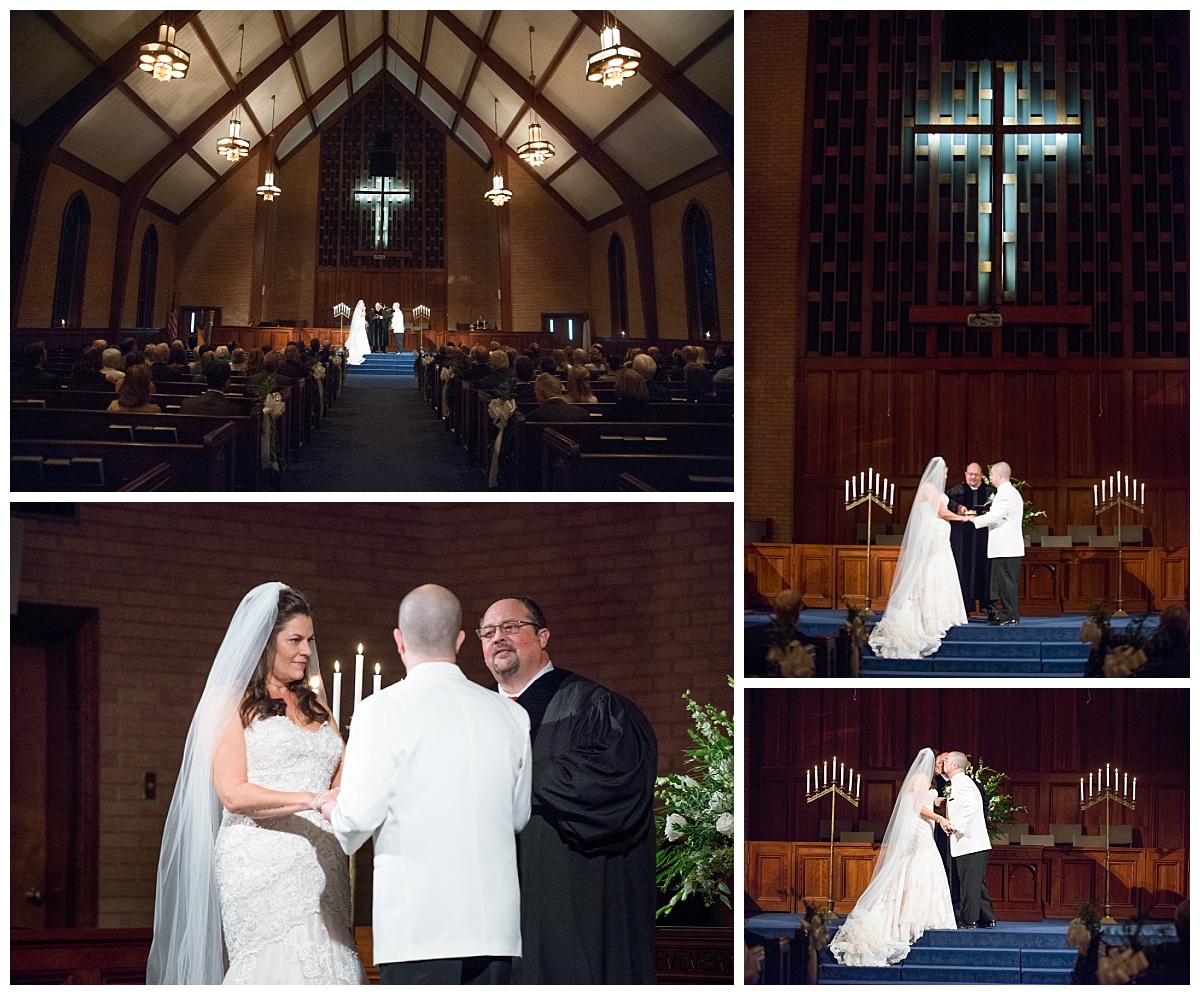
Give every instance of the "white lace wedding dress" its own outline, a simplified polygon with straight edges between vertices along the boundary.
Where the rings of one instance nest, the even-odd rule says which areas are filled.
[[[361,365],[364,361],[364,356],[372,352],[367,330],[364,305],[361,300],[356,307],[350,323],[350,332],[346,342],[347,365]]]
[[[353,943],[347,857],[319,812],[309,811],[259,821],[225,812],[216,841],[215,863],[223,929],[230,962],[224,984],[366,984],[365,974]],[[306,731],[282,715],[256,720],[245,731],[248,777],[252,783],[275,790],[324,792],[328,788],[342,753],[342,741],[327,723],[314,733]]]
[[[883,618],[873,629],[868,641],[876,656],[897,659],[914,659],[936,653],[947,631],[953,626],[968,624],[956,565],[950,545],[950,522],[938,517],[932,524],[931,539],[924,549],[910,551],[910,555],[921,557],[920,574],[904,604],[889,603]],[[944,507],[948,505],[948,496],[942,493],[940,500]]]
[[[829,948],[839,963],[854,966],[884,966],[900,962],[907,957],[911,946],[927,929],[955,929],[956,925],[945,868],[933,837],[934,823],[922,816],[921,824],[908,840],[908,850],[902,873],[895,877],[881,896],[866,909],[859,903],[839,928]],[[932,810],[936,792],[930,788],[926,807]]]

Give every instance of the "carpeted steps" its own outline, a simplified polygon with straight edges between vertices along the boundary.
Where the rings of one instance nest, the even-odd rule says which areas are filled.
[[[356,373],[374,376],[386,376],[395,377],[412,376],[414,371],[414,357],[409,353],[367,353],[362,364],[348,367],[351,379]]]

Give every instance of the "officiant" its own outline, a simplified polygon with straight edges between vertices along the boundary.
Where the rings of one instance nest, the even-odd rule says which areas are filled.
[[[372,352],[386,352],[389,332],[389,317],[380,302],[376,302],[373,308],[368,314],[368,337]]]
[[[979,610],[987,613],[989,620],[996,615],[995,605],[990,596],[990,564],[987,553],[988,530],[977,529],[969,522],[951,522],[951,545],[957,568],[966,611],[970,615],[979,605]],[[970,463],[965,472],[965,480],[948,491],[949,509],[961,515],[974,510],[983,515],[985,506],[996,490],[985,480],[979,463]]]

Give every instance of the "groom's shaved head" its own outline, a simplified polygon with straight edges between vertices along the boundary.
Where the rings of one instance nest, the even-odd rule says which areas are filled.
[[[946,754],[945,766],[965,770],[967,765],[967,758],[963,753],[954,751]]]
[[[453,593],[441,586],[429,584],[415,589],[404,598],[399,608],[398,627],[403,636],[406,651],[417,658],[455,661],[458,637],[461,631],[461,604]]]
[[[997,462],[992,467],[992,473],[1004,480],[1010,480],[1012,473],[1010,465],[1005,462]]]

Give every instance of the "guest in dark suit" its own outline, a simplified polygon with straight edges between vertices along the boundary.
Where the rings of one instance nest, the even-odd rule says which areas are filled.
[[[502,348],[490,352],[490,360],[492,367],[492,373],[477,382],[479,389],[486,391],[494,391],[502,381],[512,379],[513,372],[509,365],[508,355]]]
[[[150,364],[151,378],[157,383],[188,381],[192,380],[190,376],[171,365],[171,347],[166,343],[161,343],[147,347],[147,358],[150,358],[150,350],[154,349],[153,360]]]
[[[209,368],[207,374],[208,390],[198,396],[185,398],[180,405],[180,412],[184,414],[229,415],[238,415],[242,413],[241,407],[226,396],[225,391],[231,375],[228,364],[218,362]]]
[[[568,403],[562,399],[562,384],[556,375],[543,373],[538,375],[534,383],[536,397],[539,407],[525,416],[526,421],[535,422],[583,421],[589,420],[591,416],[585,408]]]
[[[284,358],[279,367],[279,372],[294,381],[304,379],[308,372],[307,368],[300,360],[299,348],[293,343],[289,343],[285,350]]]
[[[615,421],[657,421],[657,415],[649,400],[648,390],[645,382],[639,374],[630,369],[617,370],[614,382],[614,405],[603,414],[603,419]]]
[[[20,367],[12,378],[11,384],[13,389],[53,389],[61,386],[61,382],[57,376],[42,368],[47,360],[47,352],[42,342],[28,343],[22,350]]]
[[[269,377],[275,377],[276,389],[294,385],[294,380],[280,372],[280,358],[277,351],[273,351],[262,360],[262,369],[258,372],[249,374],[245,381],[247,385],[256,386],[261,383]],[[248,369],[254,366],[254,350],[251,354],[251,358],[248,362]]]
[[[482,345],[475,345],[471,351],[471,362],[461,376],[467,382],[477,383],[488,376],[491,372],[488,350]]]
[[[95,391],[109,391],[113,390],[113,385],[101,371],[102,363],[102,351],[93,347],[86,349],[72,369],[67,386],[72,390]]]
[[[534,362],[527,356],[521,356],[516,359],[514,366],[515,391],[514,398],[518,405],[523,404],[536,403],[536,398],[533,380],[535,371]]]
[[[646,381],[649,399],[651,403],[669,403],[671,399],[671,392],[668,384],[657,379],[657,363],[648,353],[640,353],[632,360],[632,369],[640,375]]]

